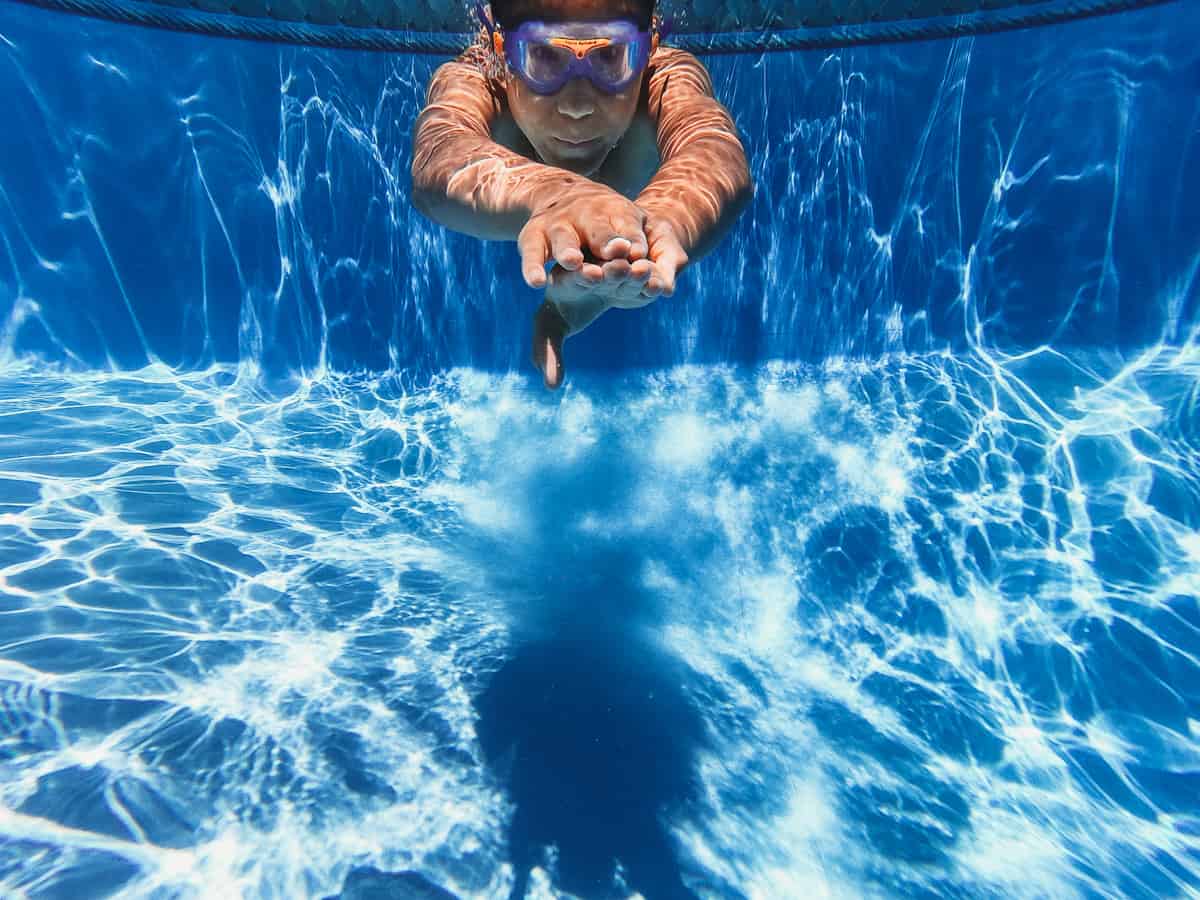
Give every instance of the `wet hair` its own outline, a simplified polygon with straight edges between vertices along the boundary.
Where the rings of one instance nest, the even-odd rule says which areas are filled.
[[[491,0],[490,6],[497,23],[506,28],[515,28],[525,21],[536,20],[555,21],[580,17],[569,13],[569,9],[577,5],[569,0]],[[655,0],[596,0],[593,13],[581,18],[629,18],[644,29],[649,29],[655,9]]]

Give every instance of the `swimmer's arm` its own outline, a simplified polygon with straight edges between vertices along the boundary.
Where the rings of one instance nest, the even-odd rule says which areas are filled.
[[[429,218],[449,228],[485,239],[514,241],[530,217],[548,202],[590,182],[581,176],[535,162],[496,143],[491,137],[491,125],[501,113],[500,97],[481,66],[483,51],[475,47],[438,69],[430,83],[426,104],[413,129],[412,197],[415,207]]]
[[[714,98],[711,79],[704,65],[690,53],[666,47],[655,53],[648,81],[648,112],[656,124],[661,165],[657,173],[635,202],[649,215],[669,222],[689,259],[694,260],[711,250],[730,228],[752,196],[753,186],[744,149],[727,109]]]

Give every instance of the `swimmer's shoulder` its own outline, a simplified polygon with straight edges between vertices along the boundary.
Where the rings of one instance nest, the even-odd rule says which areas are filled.
[[[698,94],[711,97],[713,93],[712,78],[705,65],[693,54],[684,50],[664,46],[657,49],[650,58],[645,81],[645,101],[648,115],[656,122],[664,112],[669,112],[670,104],[683,101]]]
[[[536,160],[536,153],[517,125],[510,112],[504,80],[497,69],[491,52],[477,43],[464,51],[452,62],[455,67],[454,74],[460,77],[469,76],[473,90],[486,96],[491,105],[490,136],[498,144],[506,149]]]
[[[482,47],[476,45],[466,49],[457,57],[439,66],[429,81],[424,105],[418,116],[418,131],[422,121],[432,118],[485,128],[500,115],[504,97],[503,86],[496,74],[489,69],[488,58]]]

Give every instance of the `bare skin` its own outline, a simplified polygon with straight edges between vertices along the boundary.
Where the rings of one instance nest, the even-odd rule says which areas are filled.
[[[693,55],[667,47],[656,50],[640,80],[625,92],[610,96],[578,77],[551,96],[537,95],[512,73],[505,73],[490,50],[477,45],[436,71],[414,133],[413,200],[423,213],[447,227],[486,239],[516,241],[529,287],[545,290],[545,300],[534,319],[533,356],[548,388],[557,388],[563,380],[562,342],[611,308],[635,308],[674,293],[678,271],[713,247],[741,211],[753,190],[745,154],[728,111],[714,98],[707,70]],[[552,16],[576,20],[612,16],[602,0],[555,0]]]

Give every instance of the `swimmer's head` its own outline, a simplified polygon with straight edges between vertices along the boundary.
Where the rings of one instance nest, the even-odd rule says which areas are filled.
[[[656,4],[651,0],[492,0],[490,7],[496,22],[504,28],[514,29],[525,21],[565,22],[572,21],[602,21],[614,19],[629,19],[644,30],[650,27]]]
[[[626,132],[637,109],[650,48],[654,0],[492,0],[491,13],[501,40],[492,43],[507,71],[507,98],[514,120],[544,162],[586,175],[594,173]]]

